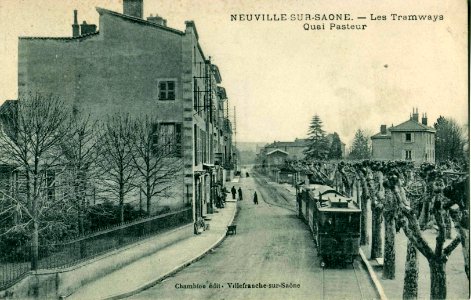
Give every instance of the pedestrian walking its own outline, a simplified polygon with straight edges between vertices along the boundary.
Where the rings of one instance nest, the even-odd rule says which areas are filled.
[[[258,205],[258,197],[256,191],[254,193],[253,200],[254,204]]]
[[[234,186],[231,188],[232,198],[234,201],[236,198],[236,192],[237,192]]]
[[[241,187],[239,187],[238,190],[238,195],[239,201],[242,201],[243,199],[243,195]]]

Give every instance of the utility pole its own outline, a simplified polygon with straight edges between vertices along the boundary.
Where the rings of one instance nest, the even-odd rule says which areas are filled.
[[[238,170],[238,159],[239,159],[236,153],[237,147],[237,125],[236,110],[236,106],[234,106],[234,117],[233,115],[234,120],[233,124],[234,142],[234,148],[235,166],[235,172],[239,171]]]

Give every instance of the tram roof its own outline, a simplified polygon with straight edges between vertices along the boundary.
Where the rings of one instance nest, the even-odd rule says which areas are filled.
[[[331,201],[325,201],[324,204],[327,204],[327,206],[320,207],[318,201],[318,211],[323,212],[355,212],[360,213],[361,211],[361,209],[352,201],[351,200],[348,204],[348,207],[344,208],[332,207],[331,204],[332,204]]]

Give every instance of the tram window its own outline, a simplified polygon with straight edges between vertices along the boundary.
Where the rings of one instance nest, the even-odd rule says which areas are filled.
[[[352,214],[337,214],[336,217],[336,230],[339,232],[354,232],[358,231],[358,224],[359,226],[358,218],[356,215]]]
[[[321,214],[320,215],[319,223],[320,227],[320,230],[324,232],[331,232],[335,230],[335,218],[333,214],[329,214],[323,213]]]

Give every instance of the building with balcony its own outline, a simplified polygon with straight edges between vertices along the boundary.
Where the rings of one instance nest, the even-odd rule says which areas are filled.
[[[105,120],[108,115],[125,112],[133,116],[149,115],[158,121],[160,128],[165,127],[165,131],[175,136],[173,140],[179,150],[176,155],[182,159],[183,170],[174,183],[172,197],[158,200],[159,205],[169,206],[174,209],[192,204],[194,211],[194,220],[211,212],[216,195],[233,168],[232,128],[227,113],[227,97],[225,89],[221,86],[222,78],[218,68],[204,52],[199,42],[199,35],[194,21],[185,21],[185,31],[169,28],[165,19],[159,16],[151,16],[144,20],[143,13],[143,0],[123,0],[123,13],[100,8],[96,9],[99,16],[98,26],[84,22],[79,26],[77,11],[74,11],[71,37],[19,37],[18,91],[19,99],[30,92],[59,97],[72,106],[90,111],[95,119]],[[128,201],[136,200],[131,197]]]

